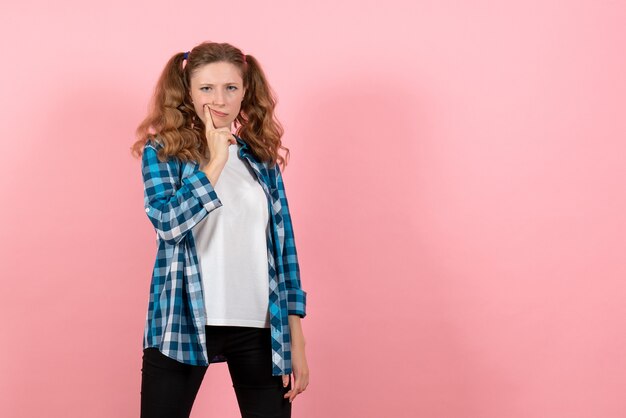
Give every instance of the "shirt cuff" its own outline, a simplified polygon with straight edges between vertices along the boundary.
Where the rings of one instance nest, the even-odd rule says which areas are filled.
[[[287,289],[287,299],[288,315],[297,315],[303,318],[306,316],[306,292],[300,289]]]
[[[217,195],[213,186],[204,172],[200,170],[192,175],[183,179],[182,182],[189,184],[192,194],[198,198],[202,203],[208,212],[221,206],[222,206],[222,203]]]

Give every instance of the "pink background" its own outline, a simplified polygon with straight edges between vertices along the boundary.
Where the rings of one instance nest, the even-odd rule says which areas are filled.
[[[0,310],[0,417],[136,417],[139,413],[141,346],[151,269],[155,254],[154,233],[144,211],[139,163],[128,152],[159,73],[170,56],[206,40],[231,42],[260,59],[279,98],[278,112],[292,156],[285,176],[300,257],[303,285],[309,296],[308,315],[303,322],[311,374],[310,387],[294,401],[294,417],[561,418],[626,417],[626,195],[626,7],[622,1],[353,1],[300,4],[293,2],[110,2],[106,3],[22,1],[2,6],[0,15],[3,63],[0,76],[2,228]],[[226,364],[210,366],[193,411],[193,417],[239,417]]]

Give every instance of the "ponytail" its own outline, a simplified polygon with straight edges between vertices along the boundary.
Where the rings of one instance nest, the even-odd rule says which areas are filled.
[[[195,118],[195,112],[188,96],[188,75],[183,65],[186,58],[184,53],[180,52],[172,56],[166,64],[156,85],[150,105],[150,109],[147,116],[137,128],[136,133],[137,140],[131,148],[134,155],[141,155],[144,146],[148,140],[157,140],[165,146],[159,150],[159,157],[163,162],[168,155],[175,155],[183,160],[189,160],[196,157],[193,152],[188,151],[189,144],[197,144],[197,131],[192,128],[191,123]]]
[[[251,55],[244,55],[246,92],[242,102],[241,111],[236,121],[240,126],[237,130],[237,134],[246,140],[257,152],[260,159],[271,162],[271,166],[277,163],[284,167],[288,163],[289,150],[282,146],[281,138],[284,132],[280,122],[276,119],[274,111],[277,103],[277,99],[270,86],[260,65],[255,57]],[[281,148],[287,150],[287,159],[283,158],[278,152]]]

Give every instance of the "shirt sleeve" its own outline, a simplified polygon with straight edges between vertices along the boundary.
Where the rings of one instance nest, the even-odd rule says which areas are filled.
[[[285,281],[287,292],[288,315],[297,315],[303,318],[306,316],[306,298],[307,294],[301,287],[300,272],[293,228],[288,203],[281,172],[278,164],[276,164],[277,188],[282,208],[281,213],[285,228],[284,245],[282,257],[285,276]]]
[[[205,217],[208,213],[222,205],[213,187],[205,173],[200,170],[179,182],[181,187],[177,187],[174,164],[172,160],[162,162],[158,159],[156,147],[149,141],[144,148],[142,158],[142,172],[144,188],[144,203],[145,211],[160,238],[171,244],[175,244],[181,241],[192,228]]]

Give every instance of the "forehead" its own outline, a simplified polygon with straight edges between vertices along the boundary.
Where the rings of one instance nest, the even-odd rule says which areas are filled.
[[[213,84],[242,83],[242,77],[238,68],[233,64],[226,62],[215,62],[198,67],[191,75],[190,80],[192,84],[199,84],[204,83]]]

